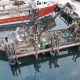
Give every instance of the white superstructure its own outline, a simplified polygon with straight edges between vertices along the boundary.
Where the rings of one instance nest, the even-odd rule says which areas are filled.
[[[37,9],[44,8],[50,6],[51,6],[56,3],[53,2],[53,0],[16,0],[19,1],[24,1],[25,3],[25,4],[18,6],[13,5],[13,4],[15,0],[1,0],[0,3],[0,19],[13,17],[20,16],[28,15],[27,10],[29,8],[39,8]]]

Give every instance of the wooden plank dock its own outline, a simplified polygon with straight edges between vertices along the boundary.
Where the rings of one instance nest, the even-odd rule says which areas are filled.
[[[50,48],[45,49],[41,50],[38,50],[38,54],[45,53],[53,50],[56,51],[59,49],[59,50],[72,47],[79,46],[80,44],[80,42],[78,42],[76,43],[68,44],[61,46],[58,47],[60,48],[56,47],[52,48],[54,49]],[[25,53],[16,53],[16,56],[16,57],[15,57],[15,55],[11,57],[14,58],[19,58],[28,56],[35,55],[36,55],[36,52],[34,51],[32,51],[28,53],[27,52]],[[54,53],[53,52],[53,54],[54,54]]]
[[[55,51],[59,52],[59,50],[72,47],[77,46],[79,46],[80,44],[80,40],[78,40],[78,41],[74,39],[70,41],[64,40],[66,39],[62,40],[62,43],[61,40],[63,38],[61,34],[63,30],[52,30],[54,31],[49,31],[46,33],[44,33],[43,37],[42,35],[43,38],[46,37],[48,38],[52,36],[54,38],[56,35],[56,40],[57,42],[54,41],[54,39],[52,44],[51,41],[47,39],[49,41],[45,42],[46,44],[45,43],[46,47],[48,45],[52,45],[50,47],[42,49],[39,48],[37,51],[37,55],[41,54],[42,53],[50,52],[51,51],[55,52]],[[30,44],[31,46],[30,45],[30,49],[28,46],[29,44],[28,42],[27,41],[28,44],[25,44],[25,45],[22,43],[21,42],[18,46],[16,43],[16,47],[14,44],[15,54],[10,56],[9,58],[15,59],[16,58],[26,57],[27,56],[36,55],[36,51],[34,49],[33,45]],[[1,42],[4,42],[4,37],[1,37],[0,39],[0,43],[3,43],[1,45],[3,46],[0,46],[0,50],[5,51],[4,47],[2,47],[6,44]],[[59,44],[55,44],[58,42],[59,40]],[[26,40],[28,41],[30,40]],[[56,34],[55,35],[55,33],[56,33]],[[49,35],[51,36],[48,36]],[[53,47],[53,45],[54,45],[54,46]],[[54,53],[53,52],[53,54],[54,54]]]

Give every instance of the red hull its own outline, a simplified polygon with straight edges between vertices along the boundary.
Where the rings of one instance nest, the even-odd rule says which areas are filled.
[[[9,18],[0,19],[0,24],[8,23],[13,22],[21,21],[26,20],[30,20],[29,16],[19,16],[15,17]],[[48,14],[54,11],[57,5],[56,3],[55,5],[44,8],[40,9],[38,12],[38,16],[40,17]]]

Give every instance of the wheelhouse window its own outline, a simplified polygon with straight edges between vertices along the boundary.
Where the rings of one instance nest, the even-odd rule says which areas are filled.
[[[37,1],[37,5],[41,5],[41,2]]]
[[[47,2],[44,2],[45,5]]]

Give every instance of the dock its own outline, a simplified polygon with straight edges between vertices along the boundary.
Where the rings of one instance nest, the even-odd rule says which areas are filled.
[[[33,12],[29,14],[32,21],[33,21],[32,26],[26,26],[28,25],[24,26],[22,24],[20,28],[19,26],[15,31],[15,32],[12,33],[7,35],[7,36],[0,37],[0,50],[5,51],[9,61],[11,65],[13,65],[20,62],[17,60],[22,57],[24,57],[34,55],[36,59],[37,61],[38,59],[39,54],[46,54],[47,52],[52,55],[55,54],[59,55],[60,50],[72,47],[78,47],[79,49],[80,43],[80,34],[78,30],[80,29],[78,25],[79,23],[80,22],[75,22],[78,24],[73,23],[73,25],[71,21],[72,26],[71,24],[72,27],[66,29],[55,30],[54,27],[50,28],[53,24],[54,23],[57,16],[61,14],[64,9],[64,13],[65,12],[65,8],[70,4],[68,3],[66,3],[61,9],[60,11],[55,14],[55,16],[43,19],[44,21],[44,22],[37,19],[38,17],[38,9],[34,9],[30,12]],[[42,25],[45,21],[46,24]],[[74,25],[77,27],[73,27]],[[70,16],[69,17],[70,19]]]
[[[45,47],[41,48],[39,46],[39,49],[37,51],[37,55],[44,53],[46,54],[47,51],[50,55],[50,52],[52,52],[52,54],[55,54],[55,52],[59,54],[59,52],[60,50],[72,47],[74,47],[78,46],[76,47],[80,46],[80,40],[75,38],[75,37],[70,34],[66,33],[67,34],[72,36],[64,37],[63,34],[63,30],[52,30],[54,31],[50,30],[52,31],[47,31],[45,34],[44,32],[42,37],[44,38],[45,37],[46,38],[46,42],[43,43],[45,43]],[[28,42],[29,44],[29,39],[28,41],[27,39],[28,43],[27,41],[24,45],[24,42],[17,42],[20,44],[15,44],[13,45],[15,54],[10,53],[12,54],[8,57],[11,59],[15,59],[18,58],[16,59],[23,57],[29,56],[33,55],[36,56],[36,51],[34,50],[34,46],[30,44],[29,46]],[[1,48],[0,46],[0,50],[5,51],[5,50],[3,46],[3,44]],[[5,37],[3,37],[2,39],[3,41]],[[67,32],[65,29],[64,32]],[[10,46],[13,44],[9,44]],[[10,50],[10,49],[11,48],[7,49]],[[1,41],[1,37],[0,39]],[[48,36],[49,35],[51,36]]]
[[[72,47],[79,46],[80,46],[80,42],[76,42],[78,43],[69,44],[61,46],[58,48],[59,47],[54,47],[53,50],[58,50],[59,48],[59,50]],[[36,52],[34,50],[33,52],[25,53],[16,53],[17,58],[26,57],[27,56],[36,55]],[[48,48],[48,49],[39,50],[38,53],[39,54],[43,53],[46,52],[44,53],[52,51],[52,48]],[[16,58],[14,55],[12,58]],[[55,54],[54,52],[53,54]]]

